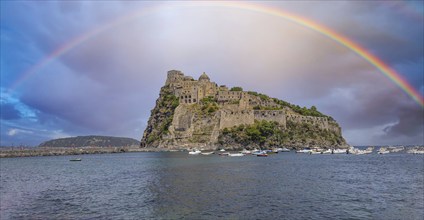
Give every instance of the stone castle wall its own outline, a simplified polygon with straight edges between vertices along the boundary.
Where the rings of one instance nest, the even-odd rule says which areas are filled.
[[[254,122],[254,115],[252,110],[243,110],[239,111],[225,110],[221,110],[220,113],[220,124],[219,129],[229,128],[240,125],[244,124],[248,125],[249,124],[253,124]]]
[[[284,111],[282,110],[254,110],[254,119],[256,120],[260,120],[273,121],[277,122],[285,127],[286,125],[286,115]]]
[[[287,121],[290,121],[296,123],[308,123],[313,125],[317,125],[320,129],[324,130],[328,130],[331,128],[332,130],[332,126],[329,126],[329,123],[327,118],[323,117],[305,116],[292,114],[288,114],[286,118],[287,118]]]
[[[243,95],[243,92],[241,91],[218,91],[217,95],[216,96],[218,102],[235,101],[237,101],[241,99]]]
[[[203,98],[209,96],[215,97],[222,108],[216,113],[216,124],[211,132],[217,136],[222,129],[236,126],[253,124],[255,120],[275,121],[285,127],[288,121],[296,123],[308,123],[314,125],[323,130],[331,130],[340,133],[341,131],[336,123],[329,122],[327,118],[323,117],[304,116],[294,113],[287,112],[286,110],[253,110],[252,108],[258,105],[268,107],[279,107],[279,105],[271,100],[266,101],[257,96],[249,94],[243,91],[229,91],[226,86],[219,86],[215,83],[210,81],[206,74],[202,74],[197,81],[191,77],[185,76],[182,72],[175,70],[170,70],[166,82],[174,93],[179,99],[181,105],[176,109],[172,125],[170,129],[171,133],[170,138],[181,140],[191,138],[195,138],[194,134],[198,126],[194,122],[194,113],[189,111],[188,109],[182,106],[198,103]],[[205,127],[207,123],[206,124],[201,126]]]

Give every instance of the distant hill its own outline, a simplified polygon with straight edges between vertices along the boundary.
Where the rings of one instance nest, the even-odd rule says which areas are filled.
[[[140,141],[130,138],[121,137],[101,136],[78,136],[74,137],[55,139],[51,140],[41,143],[38,147],[114,147],[135,146],[140,146]]]

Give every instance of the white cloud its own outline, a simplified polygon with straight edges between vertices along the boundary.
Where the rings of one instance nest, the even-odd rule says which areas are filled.
[[[13,128],[15,129],[9,129],[7,133],[10,136],[14,136],[20,134],[32,134],[35,132],[26,130],[19,129]]]

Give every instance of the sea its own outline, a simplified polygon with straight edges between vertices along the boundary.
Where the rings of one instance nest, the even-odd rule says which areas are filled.
[[[0,219],[188,219],[385,219],[424,219],[424,155],[401,153],[358,155],[339,154],[329,155],[313,155],[290,152],[261,157],[252,156],[234,157],[190,155],[186,152],[141,152],[133,153],[15,158],[0,158],[1,177],[0,182]],[[82,158],[78,163],[69,160],[77,157]]]

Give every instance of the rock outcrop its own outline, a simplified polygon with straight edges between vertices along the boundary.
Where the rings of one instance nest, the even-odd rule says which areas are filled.
[[[170,70],[165,85],[161,88],[159,97],[149,119],[148,124],[141,140],[141,147],[154,147],[172,149],[182,149],[191,148],[210,149],[225,148],[229,149],[252,148],[256,147],[269,148],[277,146],[298,147],[314,146],[327,148],[338,147],[348,147],[341,133],[341,128],[334,119],[319,112],[314,106],[309,109],[300,107],[266,95],[250,91],[246,92],[240,87],[234,87],[230,89],[223,85],[219,86],[215,83],[204,73],[196,80],[176,70]]]

